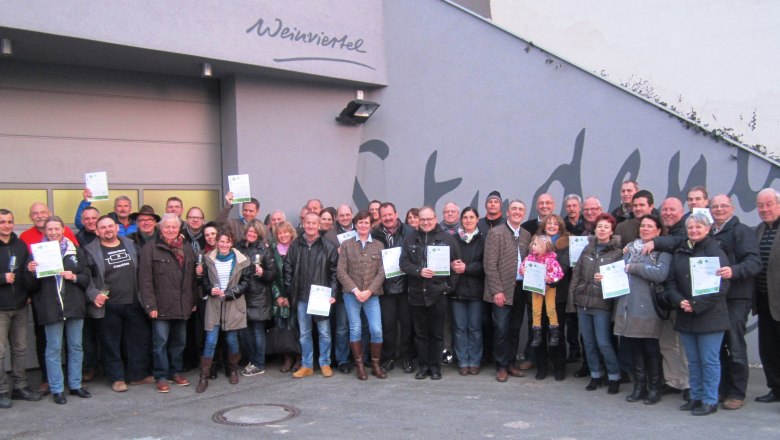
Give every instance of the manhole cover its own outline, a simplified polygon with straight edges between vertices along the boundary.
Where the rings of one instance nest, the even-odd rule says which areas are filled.
[[[245,426],[264,425],[282,422],[297,416],[301,412],[296,408],[290,405],[278,404],[251,404],[232,407],[221,410],[214,414],[212,418],[216,423],[235,426]]]

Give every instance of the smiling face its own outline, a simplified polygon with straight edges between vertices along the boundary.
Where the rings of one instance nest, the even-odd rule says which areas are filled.
[[[687,202],[689,209],[693,210],[693,208],[706,208],[710,202],[702,190],[691,190],[687,195]]]
[[[631,204],[633,196],[638,190],[637,186],[632,182],[626,182],[622,184],[620,192],[622,202],[625,204]]]
[[[153,216],[149,215],[142,215],[137,215],[136,222],[139,231],[144,234],[148,236],[153,234],[155,229],[156,224],[156,220]]]
[[[351,225],[353,217],[352,209],[347,205],[340,205],[337,211],[337,220],[340,226],[345,229],[351,229]]]
[[[326,211],[322,211],[320,214],[320,229],[323,231],[327,231],[331,229],[333,225],[333,218],[330,212]]]
[[[728,196],[720,194],[712,198],[710,209],[713,220],[720,226],[733,216],[734,208]]]
[[[552,213],[554,209],[555,205],[552,196],[548,194],[542,194],[537,198],[537,202],[536,207],[540,217],[546,216]]]
[[[606,220],[600,220],[596,225],[595,232],[595,236],[600,243],[607,243],[612,236],[613,232],[612,224]]]
[[[475,230],[477,225],[478,219],[473,211],[468,211],[461,215],[461,224],[463,228],[466,232],[470,233]]]
[[[221,234],[223,235],[219,235],[217,242],[217,247],[219,254],[224,255],[229,255],[233,243],[230,237],[227,235]]]
[[[259,239],[259,235],[255,228],[250,226],[246,228],[245,234],[245,238],[248,243],[255,243]]]
[[[167,219],[162,222],[160,227],[162,236],[166,241],[170,241],[174,240],[178,237],[180,229],[179,223],[174,219]]]
[[[555,217],[551,216],[546,221],[544,230],[547,235],[551,236],[556,235],[560,233],[560,225]]]
[[[318,214],[311,212],[305,215],[303,225],[304,230],[306,237],[309,241],[313,241],[319,236],[320,218]]]
[[[396,225],[398,217],[396,212],[392,206],[388,205],[387,206],[380,208],[380,220],[382,224],[385,228],[392,228]]]
[[[285,228],[280,228],[276,229],[276,237],[278,242],[283,245],[287,245],[291,242],[292,238],[292,233],[291,235],[290,231]]]
[[[757,208],[759,216],[762,221],[770,224],[776,221],[780,216],[780,203],[778,203],[776,194],[771,191],[766,191],[765,193],[761,193],[757,198]]]
[[[589,198],[584,201],[583,206],[583,216],[585,220],[591,224],[593,224],[598,216],[602,213],[602,209],[598,201],[592,198]]]
[[[413,212],[409,212],[407,215],[406,219],[406,223],[410,225],[412,228],[417,229],[419,226],[419,216],[414,214]]]
[[[364,218],[357,221],[355,226],[357,233],[361,236],[367,236],[369,233],[371,225],[371,218]]]
[[[691,242],[695,243],[700,241],[707,237],[710,230],[709,227],[699,222],[692,218],[690,218],[686,223],[688,238]]]
[[[62,240],[64,227],[59,221],[52,220],[45,223],[44,228],[46,238],[50,241],[56,241],[58,242]]]
[[[192,208],[188,211],[186,219],[189,227],[192,231],[199,231],[203,227],[204,221],[204,213],[198,208]]]
[[[419,222],[419,229],[425,232],[431,232],[435,227],[437,222],[437,218],[435,213],[432,209],[428,208],[420,209]]]
[[[110,218],[106,217],[101,220],[97,223],[97,234],[102,243],[103,242],[108,243],[113,242],[117,235],[118,231],[118,227],[114,220]]]
[[[99,212],[93,208],[82,210],[81,221],[86,231],[94,233],[96,230],[96,224],[99,217]]]
[[[256,218],[259,213],[258,207],[254,203],[246,202],[248,203],[243,203],[242,208],[242,217],[246,222],[250,222]]]
[[[673,198],[667,198],[663,203],[661,207],[661,218],[664,225],[668,228],[673,226],[681,220],[683,216],[683,208],[682,203],[679,199]]]
[[[567,214],[567,216],[572,223],[576,222],[578,220],[581,213],[581,206],[580,202],[576,199],[573,198],[566,201],[565,205],[565,209]]]
[[[647,197],[636,197],[632,203],[632,211],[635,218],[640,219],[645,216],[651,214],[653,207],[653,205],[649,204]]]
[[[203,234],[204,234],[204,238],[206,242],[211,248],[215,248],[217,243],[217,234],[218,232],[216,228],[211,226],[205,228]]]
[[[35,227],[39,230],[43,231],[45,225],[46,219],[50,216],[50,212],[48,208],[45,204],[41,203],[35,203],[31,206],[29,216]]]
[[[640,223],[639,235],[643,242],[647,242],[660,235],[661,231],[655,221],[649,218],[643,218]]]
[[[181,202],[177,200],[169,200],[166,205],[166,210],[165,208],[166,213],[170,213],[175,215],[180,218],[183,211],[183,207]]]
[[[516,229],[520,226],[525,215],[525,207],[522,203],[518,201],[514,201],[509,205],[507,213],[507,217],[509,224]]]

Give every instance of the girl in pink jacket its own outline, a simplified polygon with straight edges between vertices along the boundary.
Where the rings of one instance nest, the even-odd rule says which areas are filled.
[[[532,346],[537,347],[541,345],[542,337],[541,327],[543,302],[545,306],[549,322],[549,346],[554,347],[559,345],[559,337],[555,298],[556,290],[555,284],[563,278],[564,274],[562,269],[556,258],[552,241],[547,235],[535,235],[530,244],[530,254],[522,261],[519,271],[522,276],[525,272],[526,264],[529,261],[546,265],[546,271],[545,280],[546,284],[544,293],[532,292],[532,325],[533,335]]]

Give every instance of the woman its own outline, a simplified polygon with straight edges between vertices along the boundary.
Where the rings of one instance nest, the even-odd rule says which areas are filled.
[[[538,234],[544,234],[552,241],[556,255],[556,259],[564,272],[563,278],[557,283],[555,299],[556,307],[556,313],[559,325],[558,333],[550,335],[550,339],[556,339],[561,340],[565,334],[566,314],[566,306],[568,298],[568,294],[572,273],[569,256],[569,233],[565,227],[564,221],[559,215],[551,214],[540,220]],[[547,336],[543,334],[541,345],[535,349],[537,367],[536,380],[542,380],[546,377],[550,360],[552,363],[555,381],[561,381],[565,379],[566,355],[566,343],[552,344],[547,344]],[[542,313],[543,320],[548,319],[544,307]],[[542,332],[547,331],[547,326],[543,321]]]
[[[383,244],[377,240],[373,240],[370,233],[371,225],[371,214],[366,210],[361,210],[352,218],[357,235],[355,239],[348,239],[341,244],[337,270],[338,279],[342,287],[344,302],[349,324],[349,344],[355,362],[357,378],[365,381],[367,377],[363,362],[363,349],[361,336],[361,311],[365,313],[370,333],[370,356],[373,375],[384,380],[387,376],[380,364],[381,353],[383,340],[379,296],[383,293],[382,288],[385,275],[382,257]]]
[[[247,327],[246,308],[246,301],[243,295],[247,288],[253,270],[249,259],[233,247],[232,233],[228,228],[217,233],[217,248],[209,253],[204,259],[205,274],[202,283],[204,294],[209,295],[206,304],[205,321],[206,339],[201,364],[201,373],[196,392],[201,393],[207,389],[210,371],[220,331],[224,331],[228,349],[228,362],[229,382],[236,385],[239,380],[237,370],[240,357],[237,330]]]
[[[591,380],[585,390],[594,391],[603,384],[602,374],[599,367],[599,355],[603,356],[608,376],[608,394],[618,394],[620,384],[620,370],[618,360],[610,336],[612,301],[603,299],[601,281],[603,277],[599,272],[599,267],[622,259],[622,251],[619,237],[613,237],[616,221],[612,215],[604,213],[596,217],[595,235],[583,251],[574,269],[570,289],[570,294],[577,309],[578,319],[591,376]]]
[[[36,273],[38,265],[32,258],[27,264],[26,281],[30,288],[32,303],[38,319],[38,324],[44,326],[46,337],[45,359],[49,386],[55,403],[64,405],[67,401],[64,392],[64,381],[62,365],[62,352],[63,330],[67,339],[67,363],[70,394],[89,399],[92,395],[82,387],[82,365],[83,361],[82,338],[83,324],[86,313],[86,289],[90,284],[91,278],[85,253],[70,240],[62,235],[66,226],[60,217],[52,216],[47,219],[44,226],[45,239],[58,244],[64,270],[58,274],[37,278]]]
[[[203,234],[205,245],[202,250],[202,252],[204,255],[209,253],[216,248],[217,240],[218,228],[214,222],[209,222],[204,226],[203,230]]]
[[[686,221],[688,240],[675,250],[666,291],[668,298],[683,311],[676,314],[675,330],[679,332],[688,360],[690,391],[690,400],[679,408],[695,415],[708,415],[717,411],[720,364],[719,354],[724,332],[730,328],[726,299],[729,281],[721,278],[718,292],[692,296],[691,259],[701,257],[714,257],[719,259],[719,267],[729,266],[727,256],[720,246],[718,241],[709,237],[711,223],[705,214],[691,214]]]
[[[332,207],[325,207],[320,213],[320,232],[324,233],[332,229],[335,221],[337,217],[336,210]]]
[[[405,222],[415,230],[419,227],[419,208],[412,208],[407,211],[405,218]]]
[[[652,251],[649,255],[643,252],[644,245],[662,234],[663,226],[660,217],[651,214],[642,218],[639,229],[640,238],[629,244],[624,259],[626,264],[625,270],[629,275],[630,294],[619,297],[616,304],[614,334],[623,338],[632,354],[634,369],[634,392],[625,398],[630,402],[642,401],[649,406],[660,401],[660,389],[662,384],[661,371],[661,356],[659,343],[662,321],[658,316],[654,306],[655,284],[662,284],[666,280],[673,255],[665,252]]]
[[[265,373],[266,323],[271,319],[272,309],[272,282],[277,278],[278,270],[273,258],[273,253],[266,243],[265,230],[261,222],[256,219],[246,225],[244,240],[239,244],[238,249],[247,257],[254,267],[245,296],[247,307],[247,320],[252,343],[252,349],[248,355],[250,361],[244,369],[241,374],[245,376],[252,376]]]
[[[288,296],[285,291],[282,278],[281,276],[277,276],[272,286],[273,301],[272,310],[272,316],[275,321],[275,327],[279,330],[294,329],[295,318],[291,314],[292,309],[289,302]],[[274,262],[278,274],[282,273],[284,260],[290,245],[297,236],[296,230],[289,221],[282,221],[273,228],[274,239],[271,248],[273,252]],[[285,353],[282,367],[280,368],[280,372],[284,373],[295,372],[300,368],[301,358],[300,353]]]

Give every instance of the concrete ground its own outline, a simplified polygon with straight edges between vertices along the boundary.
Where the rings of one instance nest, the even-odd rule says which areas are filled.
[[[708,417],[696,417],[677,409],[682,402],[680,395],[667,396],[655,406],[625,402],[632,385],[623,385],[619,395],[608,395],[605,388],[590,392],[585,390],[588,380],[567,376],[566,381],[556,382],[551,376],[542,381],[535,380],[532,372],[525,378],[510,378],[507,383],[496,383],[492,368],[483,369],[481,375],[460,377],[455,368],[444,368],[442,381],[415,380],[413,374],[405,374],[397,368],[383,381],[370,376],[366,382],[337,372],[327,380],[315,372],[315,376],[297,380],[278,372],[279,364],[270,364],[266,374],[242,379],[238,385],[231,386],[223,375],[212,381],[206,393],[195,394],[196,371],[186,373],[192,385],[185,387],[172,386],[169,394],[156,393],[153,385],[136,386],[124,393],[114,393],[108,384],[99,379],[87,385],[94,397],[85,400],[69,395],[67,405],[55,405],[50,396],[39,402],[14,401],[13,409],[0,410],[0,439],[153,439],[204,438],[371,439],[471,439],[480,438],[595,439],[699,438],[704,439],[780,439],[780,403],[760,404],[752,400],[767,391],[761,369],[751,369],[748,403],[739,411],[720,411]],[[232,421],[269,420],[295,415],[281,422],[264,425],[234,426],[219,424],[212,419],[216,412],[241,405],[262,405],[228,412],[225,416]],[[296,408],[297,413],[264,404],[280,404]],[[37,372],[31,371],[31,385],[38,385]],[[577,367],[569,364],[569,374]]]

